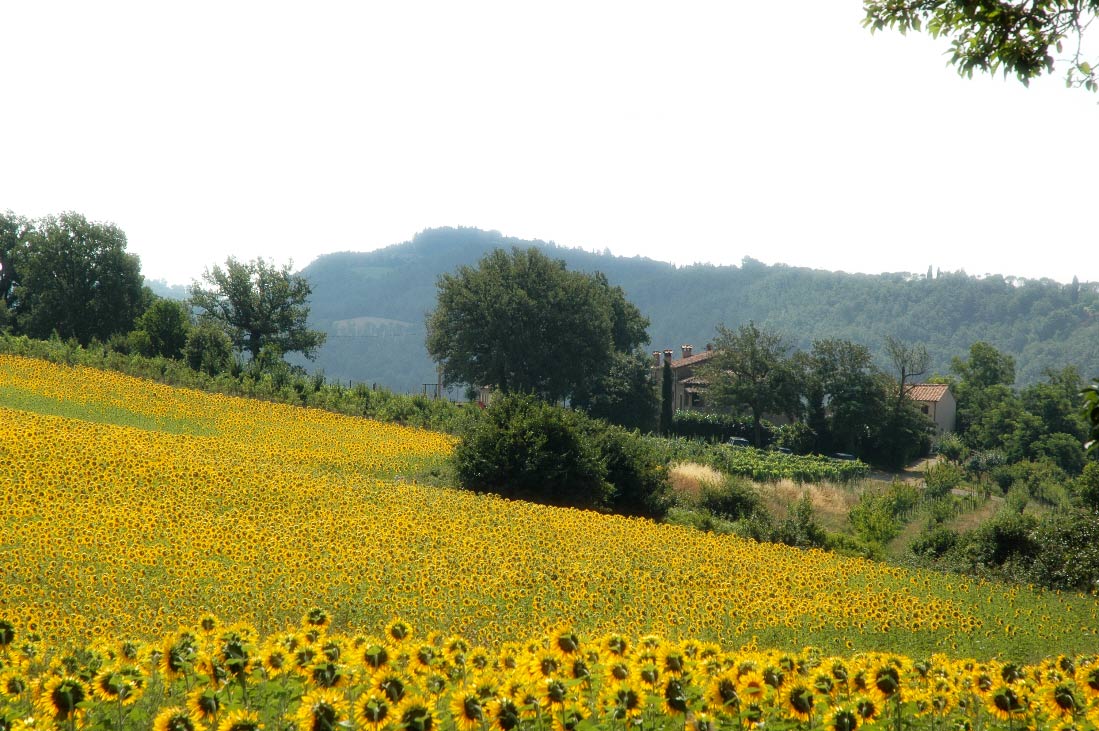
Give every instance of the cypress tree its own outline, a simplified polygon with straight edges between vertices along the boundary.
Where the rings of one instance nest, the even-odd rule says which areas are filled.
[[[662,376],[662,397],[660,423],[660,433],[663,435],[669,435],[672,429],[673,411],[673,396],[672,373],[669,359],[665,355]]]

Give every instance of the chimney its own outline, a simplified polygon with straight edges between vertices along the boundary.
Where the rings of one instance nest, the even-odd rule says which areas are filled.
[[[688,358],[692,356],[693,349],[693,345],[687,344],[689,345],[681,345],[682,355],[683,358]]]
[[[673,354],[673,352],[670,348],[663,351],[664,358],[666,362],[671,363]]]
[[[661,355],[661,351],[652,351],[653,359],[653,366],[657,368],[662,367]]]
[[[712,345],[711,343],[707,343],[705,347],[706,351],[708,352],[712,351]]]

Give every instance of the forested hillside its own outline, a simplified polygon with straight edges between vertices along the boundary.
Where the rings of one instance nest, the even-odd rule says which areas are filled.
[[[651,349],[675,348],[687,342],[699,348],[714,338],[717,323],[733,327],[751,320],[788,337],[793,345],[806,349],[814,339],[833,337],[863,343],[879,354],[887,334],[928,347],[935,372],[946,373],[952,356],[964,356],[971,343],[982,340],[1015,357],[1020,386],[1040,380],[1044,369],[1076,365],[1087,378],[1099,372],[1099,285],[1092,283],[1065,285],[1052,281],[988,276],[980,278],[960,273],[862,275],[765,264],[747,258],[740,266],[697,265],[682,267],[637,257],[625,258],[515,239],[475,229],[436,229],[423,232],[409,242],[368,253],[337,253],[321,257],[302,271],[312,285],[312,326],[326,330],[330,337],[311,368],[323,369],[330,377],[377,383],[399,390],[418,390],[437,379],[424,347],[424,316],[434,307],[437,276],[474,263],[493,248],[536,245],[577,271],[603,271],[650,320]]]

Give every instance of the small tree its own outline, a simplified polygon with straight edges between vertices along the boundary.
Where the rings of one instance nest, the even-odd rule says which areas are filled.
[[[208,322],[199,324],[189,331],[184,350],[185,358],[190,368],[214,376],[229,370],[233,363],[233,353],[232,344],[227,335],[213,323]]]
[[[254,360],[265,345],[276,346],[281,353],[300,352],[311,360],[326,338],[326,333],[306,328],[309,311],[307,303],[312,288],[302,276],[291,274],[289,263],[280,268],[260,258],[246,263],[229,256],[224,269],[216,265],[204,273],[205,286],[196,282],[191,286],[191,303],[203,311],[202,317],[219,325],[237,350],[248,352]]]
[[[191,325],[189,312],[184,304],[177,301],[159,298],[138,318],[132,338],[143,355],[178,359],[183,355]]]
[[[669,359],[665,356],[662,371],[662,387],[661,410],[659,430],[662,435],[668,435],[671,434],[674,415],[674,406],[673,381],[672,372]]]

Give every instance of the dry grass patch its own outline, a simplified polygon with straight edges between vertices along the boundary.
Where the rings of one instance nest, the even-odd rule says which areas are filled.
[[[697,505],[704,487],[715,487],[721,485],[725,478],[723,474],[717,470],[704,464],[687,462],[673,465],[669,471],[669,482],[679,504]]]
[[[850,510],[858,503],[860,491],[825,483],[800,484],[788,479],[772,483],[756,484],[769,512],[778,519],[786,517],[791,509],[804,495],[808,494],[817,520],[828,530],[839,531],[847,527]]]

